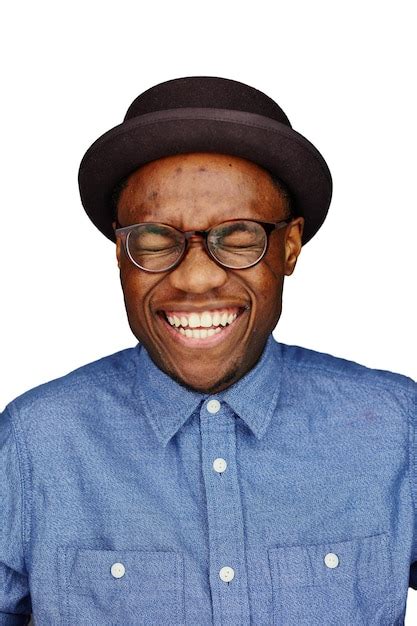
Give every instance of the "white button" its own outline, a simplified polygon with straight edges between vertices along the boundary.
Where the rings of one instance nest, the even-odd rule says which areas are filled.
[[[208,401],[207,406],[207,411],[210,413],[214,414],[218,412],[219,411],[221,406],[219,401],[215,399]]]
[[[213,468],[216,472],[221,473],[225,471],[227,467],[227,463],[224,459],[219,457],[214,460],[213,464]]]
[[[339,565],[339,560],[338,556],[334,553],[329,553],[325,555],[324,561],[327,567],[331,568],[335,568]]]
[[[219,575],[222,581],[227,582],[231,582],[229,581],[233,580],[235,574],[233,568],[227,566],[220,568]]]
[[[123,564],[121,563],[114,563],[111,567],[111,573],[114,578],[120,578],[124,576],[125,572],[125,568]]]

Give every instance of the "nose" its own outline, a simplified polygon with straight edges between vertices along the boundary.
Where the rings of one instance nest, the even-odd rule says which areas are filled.
[[[187,292],[201,294],[224,285],[228,279],[227,270],[218,265],[208,254],[205,249],[202,241],[193,241],[191,240],[184,257],[181,262],[169,275],[169,281],[174,288]]]

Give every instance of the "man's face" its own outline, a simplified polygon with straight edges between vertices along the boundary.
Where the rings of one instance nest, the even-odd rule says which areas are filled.
[[[221,267],[207,255],[201,237],[192,238],[187,252],[180,265],[170,271],[152,274],[135,266],[126,255],[119,237],[116,250],[128,319],[132,332],[144,346],[157,366],[181,384],[202,392],[215,393],[233,384],[255,365],[261,354],[268,337],[278,322],[281,312],[284,275],[292,274],[300,250],[303,219],[299,218],[286,228],[271,232],[267,253],[257,265],[246,269],[234,270]],[[232,156],[202,153],[167,157],[145,165],[131,175],[119,198],[118,219],[122,226],[145,222],[162,222],[183,230],[205,230],[224,221],[239,218],[276,222],[286,217],[286,203],[267,172],[251,162]],[[209,324],[222,329],[205,338],[190,337],[171,326],[166,316],[177,317],[185,328]],[[223,326],[226,312],[230,322]],[[207,312],[212,316],[194,317]]]

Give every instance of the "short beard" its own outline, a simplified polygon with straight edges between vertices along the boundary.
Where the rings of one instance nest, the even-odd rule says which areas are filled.
[[[238,363],[235,363],[232,369],[221,378],[212,385],[208,387],[202,388],[197,388],[192,386],[182,379],[175,374],[169,371],[164,371],[167,375],[184,388],[190,391],[195,392],[202,394],[213,394],[230,386],[240,378],[239,373],[239,367]],[[155,365],[159,366],[155,362]]]

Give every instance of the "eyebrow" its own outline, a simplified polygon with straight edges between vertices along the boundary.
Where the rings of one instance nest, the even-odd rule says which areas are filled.
[[[152,233],[159,234],[163,233],[167,230],[167,226],[171,226],[169,225],[164,225],[159,223],[149,222],[148,223],[148,231]]]

